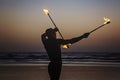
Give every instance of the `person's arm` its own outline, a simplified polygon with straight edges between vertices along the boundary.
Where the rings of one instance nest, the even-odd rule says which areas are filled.
[[[86,33],[81,36],[74,38],[66,40],[63,40],[62,42],[63,46],[65,44],[70,44],[68,43],[72,44],[76,42],[80,41],[80,40],[88,37],[90,33]]]

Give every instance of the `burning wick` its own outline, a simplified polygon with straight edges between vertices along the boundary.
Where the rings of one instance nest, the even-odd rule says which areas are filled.
[[[43,9],[43,10],[47,16],[49,13],[49,11],[47,9]]]
[[[62,44],[62,48],[66,49],[70,47],[69,46],[73,45],[70,43],[69,44],[63,45]]]
[[[105,20],[104,24],[109,24],[110,23],[110,19],[104,17],[104,22]]]

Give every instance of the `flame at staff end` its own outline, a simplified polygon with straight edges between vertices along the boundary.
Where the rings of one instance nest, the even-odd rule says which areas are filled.
[[[63,45],[62,44],[62,48],[66,49],[70,48],[68,47],[72,45],[70,42],[69,44]]]
[[[47,9],[43,9],[43,11],[44,11],[47,16],[49,12]]]
[[[63,45],[62,48],[67,49],[69,47],[67,45]]]
[[[104,24],[109,24],[110,23],[110,19],[109,18],[105,18],[104,16],[104,22],[105,20]]]

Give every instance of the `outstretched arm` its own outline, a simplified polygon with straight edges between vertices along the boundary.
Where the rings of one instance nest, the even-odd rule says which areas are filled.
[[[66,40],[63,41],[62,44],[70,44],[68,43],[72,44],[81,40],[82,39],[87,38],[90,34],[91,33],[86,33],[81,36],[74,38]]]

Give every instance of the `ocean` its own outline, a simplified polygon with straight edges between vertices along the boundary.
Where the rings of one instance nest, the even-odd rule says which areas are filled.
[[[62,60],[63,64],[74,64],[74,63],[76,64],[90,62],[88,63],[93,62],[109,62],[116,63],[120,63],[120,53],[104,52],[63,52],[62,55]],[[11,63],[33,63],[46,64],[50,61],[49,60],[48,56],[46,52],[0,52],[0,63],[4,64]]]
[[[62,54],[62,58],[63,64],[61,73],[60,80],[120,80],[120,53],[116,53],[100,52],[63,52]],[[48,73],[48,66],[49,60],[47,54],[48,53],[42,52],[1,52],[0,55],[0,80],[50,80]]]

